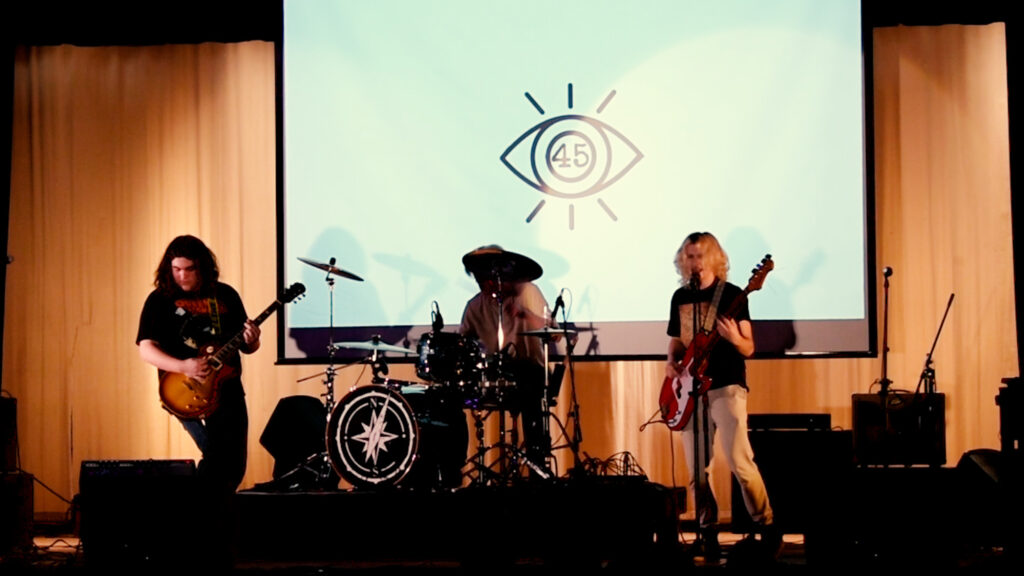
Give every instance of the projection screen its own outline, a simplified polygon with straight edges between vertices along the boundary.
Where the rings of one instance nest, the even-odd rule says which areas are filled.
[[[306,286],[306,298],[283,307],[279,316],[279,362],[316,363],[365,356],[366,350],[333,347],[335,343],[373,340],[412,350],[439,315],[445,331],[456,331],[464,305],[478,289],[460,259],[472,249],[492,243],[535,260],[544,271],[536,281],[551,307],[560,295],[566,305],[557,318],[579,331],[573,357],[583,360],[664,358],[670,295],[680,284],[673,260],[683,238],[692,231],[713,231],[731,257],[730,281],[744,288],[755,267],[769,254],[773,267],[759,290],[749,293],[759,358],[875,355],[872,144],[870,125],[870,30],[865,31],[860,1],[778,0],[586,0],[495,2],[472,0],[285,0],[282,37],[278,45],[278,263],[280,290],[298,281]]]

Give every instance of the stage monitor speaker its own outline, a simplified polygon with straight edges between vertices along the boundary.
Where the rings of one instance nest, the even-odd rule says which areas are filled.
[[[209,511],[198,494],[195,463],[191,460],[101,460],[82,462],[80,476],[80,535],[85,561],[91,565],[126,565],[160,567],[179,564],[197,537],[197,527],[202,525],[203,518]]]
[[[260,442],[275,459],[273,476],[276,480],[303,463],[311,456],[326,451],[326,406],[318,399],[312,396],[296,395],[280,399],[260,438]]]
[[[964,453],[958,462],[956,468],[960,485],[957,492],[963,497],[956,510],[961,516],[958,521],[965,529],[964,539],[969,539],[980,545],[993,546],[1020,546],[1024,541],[1020,519],[1024,511],[1024,498],[1019,485],[1020,459],[1014,454],[1010,454],[993,449],[975,449]]]
[[[854,450],[857,465],[921,465],[940,466],[946,464],[945,417],[945,395],[940,393],[921,394],[890,391],[886,394],[856,394],[852,395],[853,409]]]

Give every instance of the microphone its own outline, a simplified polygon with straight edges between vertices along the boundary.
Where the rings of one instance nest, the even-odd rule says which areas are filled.
[[[563,294],[566,289],[562,288],[559,293],[556,299],[554,308],[552,309],[551,316],[551,321],[554,322],[556,321],[557,315],[559,308],[564,308]]]
[[[442,330],[444,325],[444,321],[439,309],[438,303],[435,301],[433,301],[432,305],[434,309],[432,313],[433,318],[432,327],[433,332],[438,332]]]
[[[891,276],[893,272],[893,271],[892,267],[887,266],[883,268],[883,276],[887,278]]]
[[[698,274],[692,274],[689,281],[689,285],[692,290],[698,290],[700,286],[700,278]]]
[[[329,265],[334,266],[334,265],[336,262],[336,258],[332,256],[329,260]]]

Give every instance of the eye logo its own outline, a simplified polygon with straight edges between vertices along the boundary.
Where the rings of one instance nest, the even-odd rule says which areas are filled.
[[[570,200],[581,199],[598,193],[621,179],[643,156],[633,143],[615,129],[600,120],[579,114],[565,114],[541,122],[520,135],[499,157],[510,171],[533,188],[547,195]],[[606,203],[598,197],[597,201],[612,221],[617,221],[617,217]],[[546,202],[543,198],[525,220],[529,223],[534,219]],[[599,115],[616,94],[613,89],[597,109]],[[569,203],[569,228],[574,230],[574,204]],[[529,93],[524,94],[541,115],[545,112]],[[568,108],[572,108],[572,84],[568,84]]]

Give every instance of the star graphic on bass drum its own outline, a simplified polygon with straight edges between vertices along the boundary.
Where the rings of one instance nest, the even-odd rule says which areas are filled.
[[[376,466],[380,452],[387,452],[387,443],[397,438],[397,434],[390,433],[386,430],[387,424],[388,397],[381,409],[371,415],[369,424],[361,423],[363,430],[361,434],[353,435],[352,439],[363,443],[364,462],[371,462]]]

